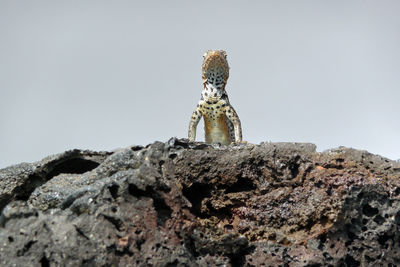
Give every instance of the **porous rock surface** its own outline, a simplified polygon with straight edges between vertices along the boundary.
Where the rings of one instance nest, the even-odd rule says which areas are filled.
[[[366,152],[342,147],[319,153],[313,144],[293,143],[270,143],[224,146],[190,143],[183,139],[173,138],[166,143],[156,142],[145,147],[134,146],[112,152],[100,152],[73,150],[49,157],[33,164],[23,163],[0,170],[0,266],[266,266],[400,266],[400,163]]]

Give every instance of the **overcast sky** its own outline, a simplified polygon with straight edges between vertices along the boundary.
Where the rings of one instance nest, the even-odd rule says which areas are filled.
[[[222,49],[227,51],[231,71],[227,87],[228,95],[242,122],[244,140],[253,143],[265,141],[280,142],[311,142],[316,144],[319,151],[340,146],[362,149],[393,159],[400,159],[400,1],[212,1],[15,1],[1,0],[0,5],[0,167],[22,162],[36,161],[48,155],[71,149],[111,150],[136,144],[146,145],[157,140],[165,141],[174,136],[187,138],[188,122],[200,96],[202,54],[209,49]],[[199,123],[197,132],[198,140],[204,140],[203,124]]]

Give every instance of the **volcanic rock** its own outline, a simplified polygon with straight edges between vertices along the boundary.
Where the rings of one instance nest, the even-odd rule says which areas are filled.
[[[156,142],[145,147],[134,146],[112,152],[99,152],[74,150],[48,157],[36,163],[23,163],[0,170],[0,265],[5,266],[281,266],[400,266],[400,163],[363,151],[342,147],[317,153],[315,145],[302,143],[281,143],[241,144],[228,146],[212,145],[173,138],[166,143]]]

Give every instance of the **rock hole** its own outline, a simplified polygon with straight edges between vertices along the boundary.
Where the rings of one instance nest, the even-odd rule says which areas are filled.
[[[207,184],[194,183],[194,184],[189,187],[184,187],[182,191],[183,195],[189,200],[192,205],[190,209],[191,212],[195,215],[199,217],[200,217],[201,213],[201,203],[203,199],[210,196],[211,194],[211,188],[212,187]]]
[[[367,255],[364,255],[365,260],[369,263],[373,262],[375,260]]]
[[[235,255],[230,255],[230,259],[231,265],[233,267],[237,267],[246,266],[244,265],[245,261],[245,256],[240,254],[233,254]]]
[[[169,156],[170,159],[175,159],[177,156],[177,154],[175,153],[171,153]]]
[[[398,212],[395,217],[395,220],[396,224],[400,225],[400,212]]]
[[[241,178],[240,179],[226,190],[225,193],[233,193],[240,192],[251,191],[257,189],[252,180]]]
[[[95,263],[95,259],[96,258],[92,257],[88,259],[84,259],[82,262],[82,265],[80,266],[96,266]],[[85,253],[88,254],[88,252]]]
[[[122,230],[123,223],[121,219],[111,216],[104,214],[102,214],[105,219],[114,225],[117,230],[120,231]]]
[[[333,163],[328,163],[323,166],[323,167],[327,168],[331,168],[339,170],[342,170],[344,167],[342,165],[338,165]]]
[[[389,239],[393,239],[394,238],[390,235],[386,234],[379,236],[378,239],[379,244],[386,249],[388,248],[388,246],[387,242]]]
[[[160,170],[162,169],[162,167],[165,163],[165,161],[163,160],[161,160],[158,162]]]
[[[254,251],[254,247],[247,247],[247,242],[246,245],[244,244],[239,245],[241,246],[241,247],[237,253],[226,255],[229,257],[230,261],[232,267],[240,267],[245,266],[246,256],[247,255]]]
[[[356,239],[356,234],[355,234],[350,230],[352,226],[348,224],[346,225],[347,235],[349,240],[345,242],[346,247],[347,246],[349,245],[354,241],[352,240]]]
[[[173,267],[178,266],[178,260],[176,259],[174,260],[173,261],[168,263],[169,264],[164,265],[167,267]]]
[[[353,241],[354,240],[349,240],[345,242],[345,245],[346,247],[350,246]]]
[[[352,256],[348,255],[347,255],[345,259],[346,266],[349,267],[356,267],[360,266],[360,262],[355,260]]]
[[[131,149],[133,151],[138,151],[143,149],[145,147],[138,145],[134,145],[136,146],[132,146]]]
[[[329,261],[333,260],[332,256],[328,253],[326,252],[324,252],[323,255],[323,257],[327,259]]]
[[[368,203],[364,205],[362,210],[363,214],[364,214],[368,217],[371,217],[379,213],[379,210],[376,208],[371,207]]]
[[[326,234],[322,234],[319,238],[319,242],[320,240],[318,247],[319,250],[323,250],[324,245],[327,239],[327,238]]]
[[[127,247],[123,247],[125,248],[121,251],[122,250],[116,250],[115,253],[116,255],[121,256],[127,255],[131,257],[135,254],[131,251],[130,250],[128,246]]]
[[[43,256],[40,261],[41,267],[49,267],[50,265],[49,260],[44,256]]]
[[[354,240],[356,238],[356,234],[355,234],[351,231],[349,231],[348,234],[349,239]]]
[[[9,236],[8,239],[11,244],[14,240],[15,239],[11,236]]]
[[[299,170],[300,164],[297,162],[301,159],[300,158],[299,156],[296,156],[293,160],[289,166],[289,168],[292,178],[298,177],[296,176],[299,174]]]
[[[167,220],[171,218],[172,212],[171,208],[166,204],[163,198],[153,198],[154,200],[154,206],[157,213],[157,224],[160,226],[164,226],[166,221]]]
[[[38,187],[47,181],[45,179],[37,175],[33,174],[34,175],[30,175],[26,182],[19,187],[15,189],[14,196],[15,194],[15,199],[18,200],[27,201],[29,198],[32,192]]]
[[[228,230],[232,230],[233,228],[234,227],[230,224],[228,224],[223,227]]]
[[[400,187],[399,187],[395,189],[393,193],[394,193],[395,196],[398,196],[400,193]]]
[[[138,250],[140,251],[142,246],[143,245],[145,241],[143,239],[139,239],[137,240],[136,241],[136,245]]]
[[[72,158],[64,161],[58,164],[53,168],[51,172],[46,175],[46,180],[50,180],[51,178],[63,173],[74,174],[82,174],[84,173],[92,170],[99,166],[99,163],[98,163],[94,161],[81,158]]]
[[[115,184],[114,184],[109,187],[108,188],[110,193],[114,200],[115,199],[118,197],[118,193],[119,185]]]
[[[382,216],[378,215],[373,219],[378,225],[379,225],[383,224],[385,221],[385,220]]]
[[[268,240],[273,241],[277,240],[276,239],[276,235],[277,234],[273,233],[269,235],[268,236]],[[276,252],[280,251],[276,249],[275,252]]]
[[[326,192],[328,196],[332,196],[332,189],[330,188],[329,187],[326,191]]]
[[[138,198],[143,197],[151,197],[150,194],[150,189],[149,191],[146,187],[146,190],[139,189],[136,185],[130,184],[129,183],[128,190],[129,194],[134,196]]]

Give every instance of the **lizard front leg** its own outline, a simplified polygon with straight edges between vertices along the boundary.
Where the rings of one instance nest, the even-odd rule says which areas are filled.
[[[241,123],[239,118],[236,112],[232,106],[228,104],[225,109],[225,114],[227,118],[231,121],[234,127],[234,134],[235,138],[234,142],[238,143],[242,142],[242,132]]]
[[[198,105],[192,114],[192,116],[189,125],[188,137],[189,141],[195,141],[196,135],[196,129],[199,122],[202,116],[202,113],[199,105]]]

